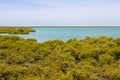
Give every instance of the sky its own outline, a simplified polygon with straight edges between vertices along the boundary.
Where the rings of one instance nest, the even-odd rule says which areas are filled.
[[[0,26],[120,26],[120,0],[0,0]]]

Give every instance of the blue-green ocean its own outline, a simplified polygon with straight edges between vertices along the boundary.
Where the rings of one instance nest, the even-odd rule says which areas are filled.
[[[68,41],[67,40],[72,38],[81,39],[87,36],[91,36],[95,37],[102,36],[117,37],[120,37],[120,28],[32,28],[37,31],[36,32],[32,32],[29,34],[22,35],[20,34],[16,36],[20,36],[24,38],[34,38],[39,42],[43,42],[48,40],[52,40],[59,39],[64,41]],[[3,33],[2,35],[4,35]]]

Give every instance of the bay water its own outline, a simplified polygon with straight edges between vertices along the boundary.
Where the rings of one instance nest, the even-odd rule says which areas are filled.
[[[72,38],[81,39],[87,36],[97,37],[101,36],[116,37],[120,37],[120,28],[32,28],[37,32],[32,32],[29,34],[0,34],[3,35],[12,35],[16,36],[14,35],[19,36],[25,38],[33,38],[37,40],[38,42],[42,42],[50,40],[60,39],[61,40],[66,41]]]

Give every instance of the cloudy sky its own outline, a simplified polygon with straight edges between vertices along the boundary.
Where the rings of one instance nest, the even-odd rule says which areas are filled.
[[[119,26],[120,24],[120,0],[0,0],[0,24],[1,26],[5,25],[10,26],[31,26]]]

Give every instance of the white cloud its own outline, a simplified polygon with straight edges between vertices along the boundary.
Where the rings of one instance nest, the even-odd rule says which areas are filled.
[[[68,2],[68,0],[64,1],[63,0],[59,1],[49,0],[42,1],[44,0],[31,0],[34,2],[31,2],[36,4],[37,5],[42,4],[45,5],[41,8],[42,5],[40,6],[34,6],[36,5],[29,7],[27,4],[26,8],[24,4],[24,6],[18,6],[14,5],[12,6],[11,4],[7,5],[3,4],[1,8],[0,6],[0,25],[120,25],[119,21],[120,19],[120,11],[118,10],[120,7],[119,3],[114,4],[112,3],[107,4],[102,2],[100,3],[96,1],[92,0],[94,2],[90,2],[86,0],[88,2],[80,2],[77,0],[73,2],[74,6],[73,4],[72,6],[72,1]],[[49,6],[48,7],[44,7],[47,6]],[[11,7],[8,6],[10,5]],[[50,6],[47,5],[52,5]],[[82,5],[79,5],[80,4]]]

